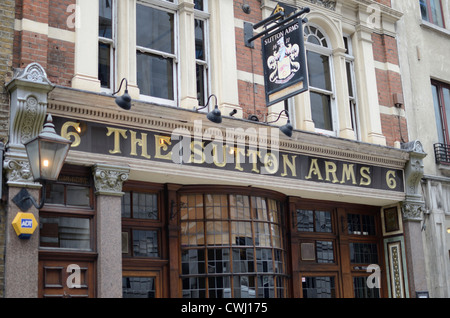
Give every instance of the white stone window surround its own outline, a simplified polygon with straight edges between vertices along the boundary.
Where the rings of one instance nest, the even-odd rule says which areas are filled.
[[[312,33],[308,34],[305,33],[305,48],[307,57],[308,59],[308,51],[328,58],[328,62],[329,74],[323,74],[327,76],[330,83],[330,87],[329,90],[322,89],[317,87],[313,87],[313,83],[309,83],[309,94],[314,93],[324,96],[329,96],[329,105],[331,130],[321,129],[316,127],[314,131],[323,134],[336,136],[339,129],[339,122],[337,121],[338,113],[336,102],[336,90],[333,57],[333,50],[330,43],[331,43],[326,32],[318,25],[309,22],[308,24],[304,25],[304,29],[312,30]],[[314,44],[310,37],[316,39],[321,45]],[[313,108],[316,105],[311,105],[311,112],[313,112]],[[322,36],[321,40],[318,38],[318,34]],[[308,75],[309,74],[311,70],[308,70]]]
[[[153,5],[163,5],[169,9],[176,11],[179,25],[175,39],[178,43],[179,54],[177,69],[177,98],[171,106],[193,109],[198,106],[197,96],[196,81],[195,38],[195,19],[208,20],[207,30],[210,31],[205,43],[208,48],[208,94],[215,94],[218,98],[218,106],[224,113],[228,113],[233,109],[240,109],[238,96],[234,25],[228,22],[234,18],[233,0],[226,0],[216,1],[208,0],[203,12],[195,9],[193,1],[187,0],[174,0],[174,3],[161,0],[138,0]],[[82,17],[82,22],[75,32],[75,75],[72,81],[73,88],[100,93],[102,91],[98,77],[98,50],[92,47],[98,48],[98,0],[77,0],[77,5]],[[114,90],[117,90],[122,78],[126,78],[128,82],[128,89],[132,98],[136,100],[143,100],[137,83],[136,68],[136,6],[137,0],[123,0],[117,1],[116,16],[116,52]],[[154,104],[169,105],[163,101],[152,100]],[[124,86],[119,94],[123,93]],[[108,94],[111,90],[102,93]]]

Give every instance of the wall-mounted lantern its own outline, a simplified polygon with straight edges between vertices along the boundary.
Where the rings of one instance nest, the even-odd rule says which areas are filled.
[[[13,199],[13,201],[22,211],[26,211],[33,205],[38,209],[42,208],[45,202],[46,181],[56,181],[64,163],[72,142],[56,134],[51,115],[48,115],[47,120],[41,133],[36,137],[28,141],[24,144],[26,149],[31,171],[34,181],[42,184],[41,200],[39,205],[24,187]]]

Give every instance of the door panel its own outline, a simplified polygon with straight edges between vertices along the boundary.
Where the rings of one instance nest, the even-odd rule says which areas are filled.
[[[313,277],[308,272],[305,276],[301,276],[302,294],[302,298],[339,298],[338,277],[337,273],[315,273]]]
[[[95,297],[95,287],[94,266],[94,262],[66,261],[39,261],[39,298],[91,298]]]
[[[160,275],[160,271],[123,271],[123,283],[122,288],[123,294],[123,298],[162,298],[162,289]]]

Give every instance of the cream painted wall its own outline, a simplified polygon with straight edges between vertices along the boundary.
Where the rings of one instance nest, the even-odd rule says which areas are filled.
[[[400,64],[402,75],[405,104],[409,133],[409,140],[420,140],[428,156],[424,159],[425,169],[425,174],[442,175],[435,163],[434,149],[433,145],[438,142],[437,128],[430,80],[434,79],[443,82],[450,83],[450,0],[442,0],[447,25],[447,29],[442,29],[422,21],[420,12],[419,1],[408,1],[396,0],[391,2],[395,8],[403,12],[404,16],[397,24],[399,46]]]
[[[422,233],[428,289],[431,297],[450,297],[450,234],[446,232],[450,222],[450,171],[435,163],[434,144],[438,142],[437,126],[430,80],[433,79],[450,84],[450,0],[441,0],[447,29],[443,29],[422,20],[418,1],[392,0],[392,6],[403,13],[403,17],[397,24],[400,61],[400,67],[402,74],[405,106],[408,123],[409,140],[420,140],[427,155],[424,161],[425,177],[422,181],[422,190],[426,205],[427,212],[422,223]]]

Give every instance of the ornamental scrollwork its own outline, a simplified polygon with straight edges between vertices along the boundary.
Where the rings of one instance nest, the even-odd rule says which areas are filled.
[[[403,218],[404,220],[415,221],[422,221],[422,216],[425,211],[425,207],[421,204],[417,204],[406,202],[404,202],[402,208],[402,212]]]
[[[95,165],[93,168],[93,172],[96,191],[97,194],[116,195],[123,195],[122,189],[123,183],[128,180],[129,174],[129,169],[119,167],[103,165]]]
[[[13,183],[20,184],[34,184],[34,179],[30,167],[28,160],[24,160],[8,159],[10,160],[5,160],[4,164],[4,168],[6,172],[7,178],[9,184]]]
[[[304,0],[313,4],[315,4],[321,6],[327,9],[335,11],[336,9],[336,1],[328,0]]]

